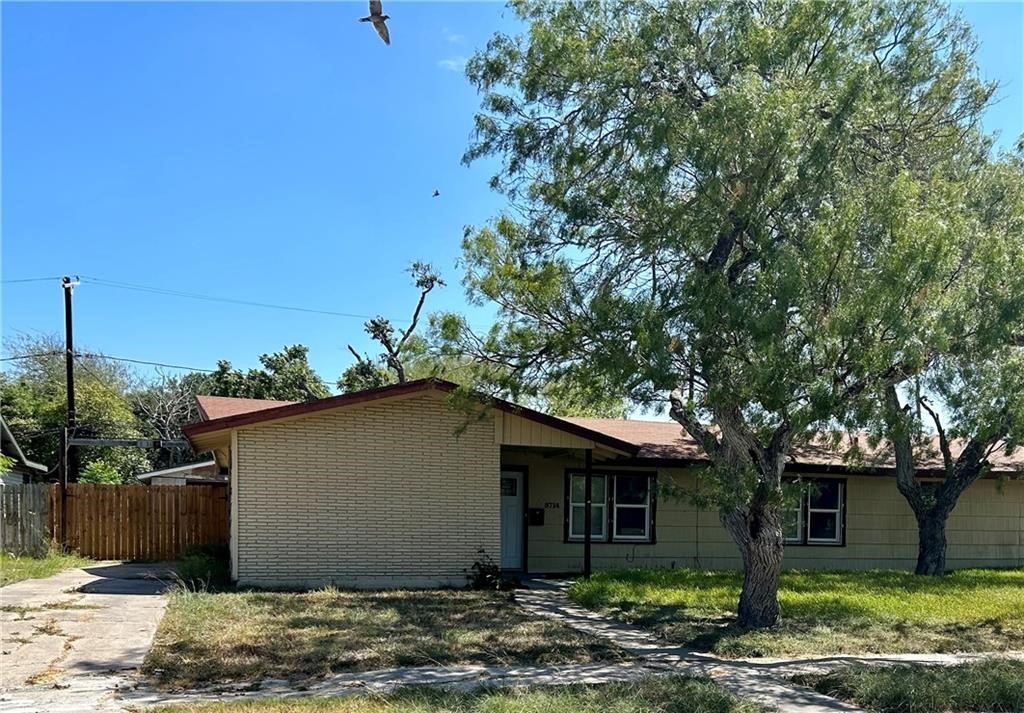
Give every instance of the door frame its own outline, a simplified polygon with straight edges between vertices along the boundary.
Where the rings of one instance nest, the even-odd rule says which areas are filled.
[[[528,532],[529,522],[528,518],[529,502],[529,470],[527,466],[511,465],[501,465],[499,473],[499,479],[504,472],[517,473],[521,474],[522,480],[521,498],[522,502],[521,531],[522,535],[521,552],[522,563],[520,568],[507,569],[502,567],[502,571],[519,572],[524,573],[528,571]]]

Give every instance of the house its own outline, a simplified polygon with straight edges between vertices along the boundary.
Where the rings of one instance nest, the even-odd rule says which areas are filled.
[[[5,485],[20,484],[44,480],[50,471],[45,465],[29,460],[25,455],[3,417],[0,415],[0,445],[3,455],[11,459],[12,463],[9,472],[0,474],[0,484]]]
[[[171,485],[175,486],[194,485],[227,485],[229,478],[225,469],[218,465],[215,459],[206,461],[175,466],[147,472],[136,475],[137,479],[147,485]]]
[[[275,586],[335,585],[357,587],[464,585],[465,571],[485,551],[506,570],[542,574],[581,572],[584,566],[584,474],[590,464],[593,492],[591,561],[594,569],[636,567],[740,568],[740,555],[714,511],[695,508],[691,498],[670,496],[670,490],[699,493],[706,457],[676,424],[645,421],[558,418],[499,400],[478,414],[452,406],[453,383],[426,379],[302,404],[199,397],[204,420],[184,429],[197,452],[211,451],[230,472],[232,573],[241,584]],[[798,452],[788,470],[817,484],[787,518],[787,568],[911,569],[916,561],[917,531],[911,511],[896,489],[891,462],[849,466],[834,449],[818,443]],[[951,568],[1024,566],[1024,484],[1019,453],[995,462],[992,474],[971,486],[950,518],[948,563]]]

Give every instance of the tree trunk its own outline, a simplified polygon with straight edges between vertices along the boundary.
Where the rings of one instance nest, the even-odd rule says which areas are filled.
[[[940,576],[945,575],[946,545],[945,529],[947,517],[947,513],[941,510],[933,509],[918,517],[919,539],[919,547],[918,558],[915,572],[919,575]]]
[[[744,508],[722,514],[722,522],[732,536],[740,551],[744,570],[744,580],[738,608],[738,624],[745,628],[769,628],[777,625],[780,615],[778,590],[783,558],[783,535],[777,506],[765,506],[759,510],[751,511]]]

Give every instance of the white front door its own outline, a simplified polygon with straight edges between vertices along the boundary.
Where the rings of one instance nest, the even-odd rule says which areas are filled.
[[[523,528],[524,524],[523,473],[516,471],[502,471],[500,479],[501,507],[501,568],[511,570],[523,569]]]

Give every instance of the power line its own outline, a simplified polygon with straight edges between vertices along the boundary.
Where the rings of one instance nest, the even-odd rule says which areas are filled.
[[[9,361],[32,358],[57,355],[63,352],[55,350],[54,351],[42,352],[30,354],[18,355],[8,357],[0,358],[0,361]]]
[[[290,305],[285,305],[223,297],[154,287],[87,276],[82,276],[84,281],[100,286],[194,299],[204,301],[217,302],[273,309],[360,319],[374,319],[375,316],[370,315],[327,310]]]
[[[79,352],[76,356],[98,359],[107,359],[117,361],[148,365],[169,368],[199,372],[214,373],[216,370],[157,362],[138,359],[112,356],[104,354],[84,352]]]
[[[49,281],[62,279],[61,276],[52,276],[50,277],[24,278],[20,279],[6,279],[2,280],[2,284],[12,284],[27,283]]]

